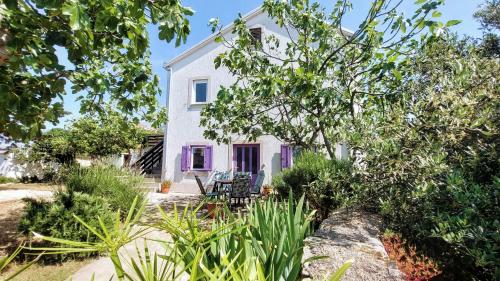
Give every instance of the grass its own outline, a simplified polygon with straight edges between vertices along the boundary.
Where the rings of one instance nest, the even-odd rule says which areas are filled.
[[[85,260],[73,260],[65,262],[61,264],[53,265],[45,265],[35,264],[30,267],[19,275],[15,277],[15,281],[37,281],[41,280],[62,281],[66,280],[74,273],[79,269],[84,266],[92,262],[94,260],[89,259]],[[0,280],[4,280],[8,276],[23,266],[23,264],[12,264],[8,270],[4,273],[0,275]]]
[[[3,176],[0,176],[0,184],[7,183],[14,183],[19,181],[17,179]]]

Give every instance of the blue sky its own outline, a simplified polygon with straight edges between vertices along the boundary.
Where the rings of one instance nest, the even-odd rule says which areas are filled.
[[[159,98],[161,104],[165,106],[166,100],[165,94],[166,86],[166,72],[162,67],[163,63],[173,58],[185,50],[199,42],[211,34],[211,31],[207,24],[210,18],[219,17],[222,24],[229,24],[237,17],[239,13],[245,14],[259,6],[263,0],[184,0],[183,5],[191,7],[195,12],[194,16],[190,17],[191,33],[188,38],[186,44],[176,48],[174,44],[158,40],[157,34],[157,29],[153,26],[149,27],[149,32],[151,44],[153,70],[160,78],[160,82],[162,94]],[[441,20],[445,22],[451,19],[457,19],[462,20],[462,23],[453,27],[453,31],[477,37],[481,36],[478,23],[474,20],[472,16],[479,4],[484,2],[481,0],[447,0],[445,4],[440,10],[442,13]],[[345,27],[354,31],[357,27],[369,8],[370,0],[350,0],[353,4],[353,10],[349,15],[345,17]],[[69,120],[74,118],[78,115],[79,105],[75,100],[73,95],[69,94],[64,99],[65,110],[72,113],[61,120],[58,126],[63,126],[65,120]],[[414,8],[414,0],[405,0],[400,10],[409,16]],[[326,7],[331,6],[332,0],[319,0]]]

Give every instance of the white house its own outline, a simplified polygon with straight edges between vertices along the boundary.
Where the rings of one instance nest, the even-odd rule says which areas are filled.
[[[203,137],[203,129],[200,125],[200,113],[205,104],[214,101],[220,86],[229,86],[235,82],[235,78],[224,68],[215,69],[214,60],[217,55],[227,50],[225,46],[214,41],[214,36],[211,36],[164,64],[168,79],[167,93],[168,121],[165,132],[162,162],[162,179],[172,179],[174,190],[181,192],[191,192],[197,190],[194,174],[199,175],[203,180],[213,171],[241,171],[250,172],[255,176],[260,169],[264,170],[266,175],[264,183],[270,183],[272,176],[280,172],[282,168],[291,165],[291,149],[271,135],[258,138],[255,142],[247,142],[244,136],[233,136],[230,144],[218,144]],[[288,33],[277,25],[262,9],[258,8],[244,17],[253,34],[259,35],[263,38],[271,34],[283,41],[289,40]],[[231,33],[231,25],[222,30],[223,35],[229,40],[235,35]],[[337,150],[339,157],[347,152],[339,146]]]

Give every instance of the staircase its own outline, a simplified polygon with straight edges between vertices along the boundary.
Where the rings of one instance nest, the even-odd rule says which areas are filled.
[[[148,192],[158,192],[160,188],[161,180],[162,161],[163,153],[163,135],[150,135],[145,138],[144,145],[147,149],[142,155],[131,167],[140,171],[140,174],[144,175],[145,178],[141,188]]]
[[[141,171],[139,173],[148,175],[153,174],[160,174],[161,170],[163,151],[163,145],[164,141],[162,140],[153,146],[146,151],[131,167],[135,168]]]
[[[144,176],[144,181],[142,184],[141,189],[142,189],[147,192],[160,192],[161,176],[160,174],[148,174]]]

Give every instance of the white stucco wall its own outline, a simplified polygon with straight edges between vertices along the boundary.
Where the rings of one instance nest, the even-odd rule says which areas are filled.
[[[214,61],[217,55],[227,50],[223,45],[212,41],[188,55],[168,66],[168,98],[167,102],[169,119],[166,129],[163,163],[163,179],[173,179],[173,186],[180,189],[191,189],[196,185],[193,172],[181,172],[181,161],[182,145],[213,145],[213,170],[223,171],[233,169],[232,154],[232,145],[244,143],[244,137],[233,137],[232,143],[228,145],[223,144],[219,145],[203,137],[203,128],[199,127],[200,113],[203,105],[190,105],[190,89],[193,79],[208,79],[208,102],[214,101],[220,86],[230,86],[235,80],[224,67],[215,70]],[[264,136],[251,143],[260,144],[260,163],[266,174],[265,183],[270,183],[271,177],[281,171],[280,149],[281,142],[271,136]],[[286,31],[279,28],[266,14],[260,13],[246,20],[249,28],[256,27],[262,28],[262,38],[272,34],[281,40],[281,46],[285,46],[284,42],[289,40]],[[226,39],[231,40],[233,35],[229,32],[224,35]],[[206,177],[209,173],[196,171],[197,174]],[[337,153],[342,153],[342,148],[338,148]]]
[[[46,168],[50,165],[57,168],[57,165],[51,164],[30,163],[26,164],[21,164],[16,161],[13,153],[9,152],[7,153],[0,153],[0,175],[12,178],[16,178],[19,179],[25,176],[27,177],[31,177],[35,176],[41,179],[44,175],[44,167]]]

